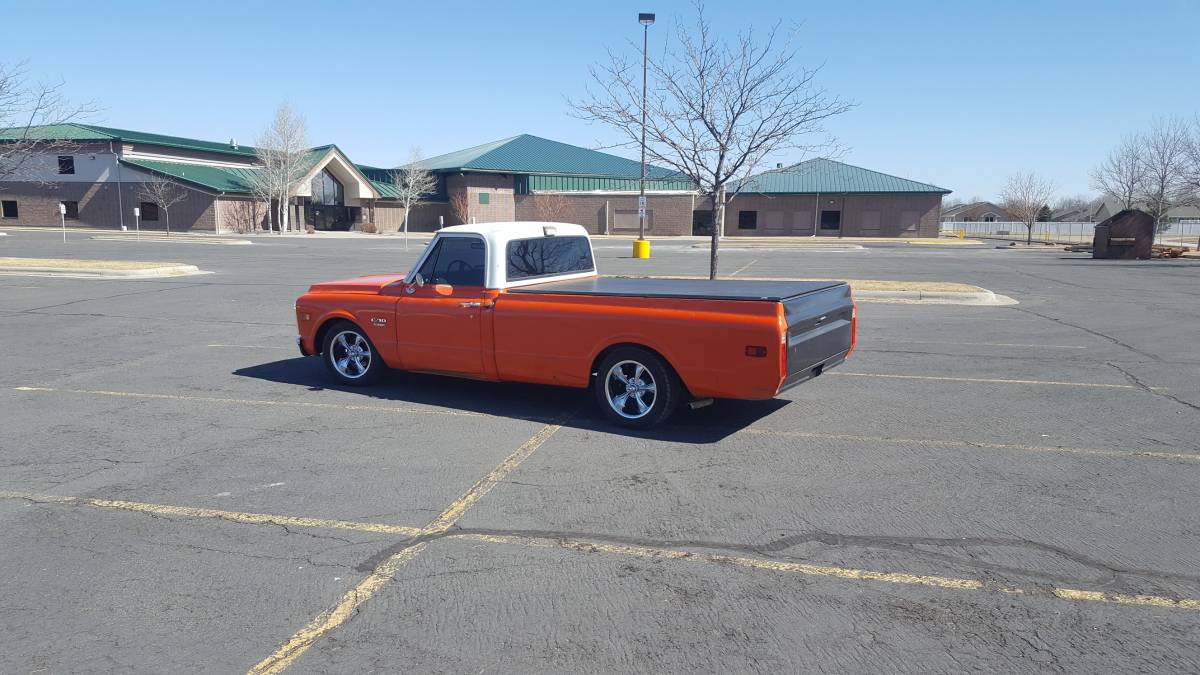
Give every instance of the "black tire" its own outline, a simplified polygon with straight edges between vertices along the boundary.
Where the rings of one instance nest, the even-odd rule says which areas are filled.
[[[364,386],[376,382],[382,375],[386,367],[373,344],[362,329],[348,321],[339,321],[327,329],[322,346],[322,359],[331,376],[340,384],[351,386]]]
[[[682,396],[682,387],[675,373],[663,359],[648,349],[630,346],[616,348],[601,360],[593,384],[593,392],[603,415],[614,424],[635,429],[651,429],[663,423],[675,412]]]

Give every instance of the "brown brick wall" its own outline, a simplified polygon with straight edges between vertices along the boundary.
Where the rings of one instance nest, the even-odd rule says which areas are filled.
[[[561,193],[540,193],[516,196],[515,220],[526,221],[549,219],[582,225],[594,234],[604,234],[606,214],[608,221],[608,234],[638,234],[638,194],[590,194],[565,192]],[[659,236],[690,235],[692,230],[693,195],[652,195],[647,195],[647,233]],[[562,209],[552,208],[557,203]]]
[[[841,215],[841,236],[938,237],[938,217],[940,212],[941,194],[908,194],[821,195],[817,204],[817,195],[781,195],[739,194],[729,202],[726,208],[725,234],[731,236],[806,236],[813,234],[813,222],[820,222],[820,211],[838,211]],[[738,228],[740,211],[757,211],[757,227],[751,230]],[[830,230],[817,234],[836,236],[839,232]]]
[[[429,232],[436,231],[439,226],[439,217],[441,217],[445,226],[457,224],[446,202],[428,202],[416,206],[409,221],[409,232]],[[398,232],[402,228],[405,208],[395,202],[379,201],[374,204],[373,218],[379,232]]]
[[[118,197],[118,183],[60,183],[52,185],[24,182],[0,182],[0,200],[18,202],[18,219],[0,219],[0,224],[32,226],[56,226],[60,224],[58,205],[59,201],[77,201],[79,205],[79,219],[66,221],[67,226],[107,228],[118,229],[121,223],[122,207],[124,211],[124,223],[130,231],[136,226],[133,210],[143,199],[139,197],[140,183],[122,183],[120,199]],[[171,230],[215,230],[216,220],[213,195],[190,189],[187,199],[171,208]],[[144,229],[166,229],[165,213],[158,222],[142,222]]]
[[[465,193],[468,201],[467,223],[474,217],[476,223],[515,221],[514,184],[514,177],[508,174],[487,174],[469,173],[464,175],[448,175],[447,180],[448,195],[452,198],[457,194]],[[488,194],[488,204],[480,204],[480,194]]]

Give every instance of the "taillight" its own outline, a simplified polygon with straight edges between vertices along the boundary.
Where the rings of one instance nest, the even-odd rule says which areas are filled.
[[[856,303],[853,298],[852,292],[851,290],[852,309],[851,332],[851,343],[846,355],[846,359],[853,353],[856,343],[856,333],[857,311]]]

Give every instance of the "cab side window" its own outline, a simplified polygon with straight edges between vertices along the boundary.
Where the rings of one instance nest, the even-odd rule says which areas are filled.
[[[485,254],[485,243],[476,237],[443,237],[437,244],[435,248],[418,271],[427,284],[447,284],[457,286],[484,286]]]

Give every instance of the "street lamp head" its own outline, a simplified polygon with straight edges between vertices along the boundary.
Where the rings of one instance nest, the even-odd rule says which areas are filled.
[[[639,13],[638,18],[640,24],[646,26],[652,25],[655,21],[655,13]]]

